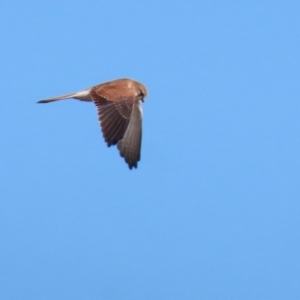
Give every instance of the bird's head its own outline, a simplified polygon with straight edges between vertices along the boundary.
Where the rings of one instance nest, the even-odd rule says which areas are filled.
[[[139,94],[138,96],[140,100],[144,102],[144,101],[147,96],[147,90],[145,86],[141,84],[140,83],[138,88],[139,90]]]

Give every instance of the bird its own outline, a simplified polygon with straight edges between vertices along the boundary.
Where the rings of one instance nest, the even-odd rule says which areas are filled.
[[[97,109],[98,117],[102,131],[103,137],[108,147],[116,144],[119,151],[121,158],[122,156],[130,169],[136,168],[141,157],[142,127],[143,112],[142,108],[142,104],[147,96],[147,88],[142,84],[129,78],[122,78],[99,84],[78,92],[50,98],[38,101],[37,103],[47,103],[69,99],[74,99],[94,103]]]

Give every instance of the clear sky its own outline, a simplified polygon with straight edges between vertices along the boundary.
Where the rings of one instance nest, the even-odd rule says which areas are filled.
[[[253,299],[257,300],[300,299],[300,20],[300,1],[86,1],[14,1],[2,0],[0,14],[1,115],[0,124],[0,300],[117,299],[192,299]],[[73,100],[41,105],[35,103],[40,99],[81,90],[99,83],[123,77],[134,78],[147,86],[149,94],[143,106],[144,112],[142,158],[137,170],[130,171],[115,147],[108,148],[103,141],[94,105]]]

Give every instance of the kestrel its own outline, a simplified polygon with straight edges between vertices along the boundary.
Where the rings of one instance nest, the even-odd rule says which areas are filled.
[[[119,79],[97,85],[82,91],[74,93],[38,101],[38,103],[46,103],[68,99],[76,99],[81,101],[94,102],[97,108],[99,121],[101,126],[104,139],[109,147],[116,144],[121,156],[124,158],[130,169],[137,168],[137,164],[140,159],[142,132],[142,103],[147,95],[146,87],[140,83],[130,79]]]

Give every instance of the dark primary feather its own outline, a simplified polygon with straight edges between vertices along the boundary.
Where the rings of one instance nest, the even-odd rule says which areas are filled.
[[[118,112],[114,104],[107,102],[104,104],[100,104],[95,102],[98,110],[98,116],[101,126],[104,138],[108,146],[115,145],[119,140],[123,138],[124,135],[129,122],[129,120],[122,117]]]
[[[137,163],[141,157],[141,152],[142,130],[142,117],[139,105],[141,104],[137,102],[134,106],[130,121],[124,136],[118,143],[117,146],[119,150],[120,154],[125,160],[129,166],[130,170],[134,167],[137,168]]]

